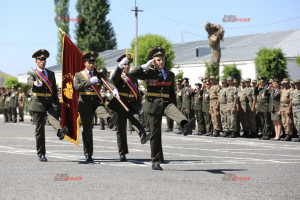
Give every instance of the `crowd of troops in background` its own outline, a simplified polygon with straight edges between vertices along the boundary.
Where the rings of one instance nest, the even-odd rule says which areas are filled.
[[[190,86],[188,78],[180,79],[176,81],[176,98],[177,108],[189,119],[196,118],[195,130],[194,135],[199,135],[234,138],[238,137],[257,138],[264,140],[283,141],[292,141],[292,138],[298,138],[294,141],[300,142],[300,90],[300,79],[290,82],[287,77],[280,82],[277,78],[268,81],[266,77],[259,77],[259,83],[255,80],[248,79],[242,80],[238,86],[238,80],[231,77],[225,79],[221,79],[221,86],[218,85],[213,75],[209,79],[205,77],[201,78],[203,83],[196,83],[194,88]],[[4,116],[4,123],[12,122],[17,124],[17,114],[19,114],[19,122],[24,122],[24,114],[25,100],[27,97],[28,107],[30,106],[30,98],[32,94],[30,90],[25,94],[20,87],[17,91],[14,85],[10,89],[6,88],[1,88],[1,104]],[[106,104],[108,104],[113,96],[103,85],[100,91]],[[141,87],[139,91],[139,99],[141,111],[146,91]],[[145,113],[140,112],[141,121],[147,132],[149,129]],[[174,128],[174,123],[171,119],[167,118],[167,132],[172,132]],[[100,126],[100,130],[105,130],[105,120],[99,117]],[[99,123],[95,115],[94,125]],[[180,126],[177,126],[178,131],[175,133],[181,133]],[[133,130],[130,123],[129,124],[129,130]],[[57,96],[61,96],[61,90]]]

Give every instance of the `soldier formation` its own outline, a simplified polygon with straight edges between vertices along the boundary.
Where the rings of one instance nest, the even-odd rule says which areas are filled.
[[[236,137],[259,138],[260,140],[287,141],[292,141],[293,137],[295,142],[300,142],[300,130],[299,119],[300,99],[299,92],[300,80],[298,79],[291,83],[288,78],[284,78],[282,82],[275,78],[268,81],[266,77],[259,77],[259,83],[255,80],[248,78],[241,80],[240,86],[237,85],[238,81],[232,77],[225,78],[221,79],[221,87],[216,82],[216,78],[212,75],[209,79],[204,77],[202,79],[202,83],[196,83],[196,88],[192,89],[184,83],[188,82],[187,78],[177,81],[177,104],[183,113],[195,113],[197,121],[198,130],[194,135],[204,135],[208,136],[236,138]],[[190,106],[190,102],[194,103]]]
[[[257,138],[262,140],[285,141],[291,141],[294,137],[296,142],[300,142],[300,125],[300,79],[295,80],[292,85],[286,77],[281,83],[276,79],[268,81],[266,77],[259,77],[259,81],[248,79],[242,80],[239,87],[237,79],[230,77],[221,79],[221,87],[217,82],[216,77],[202,78],[202,83],[196,83],[194,88],[190,87],[188,78],[175,81],[174,73],[165,69],[164,62],[165,51],[161,46],[155,46],[147,56],[148,62],[130,71],[131,56],[127,54],[122,55],[117,59],[118,65],[110,81],[106,83],[106,72],[102,70],[97,71],[94,64],[99,53],[91,51],[83,55],[84,69],[76,73],[73,80],[74,90],[79,93],[78,106],[82,128],[83,149],[86,163],[93,162],[93,124],[94,118],[100,118],[101,129],[104,130],[104,124],[116,129],[118,151],[121,163],[127,161],[126,156],[129,152],[127,142],[127,118],[130,123],[130,131],[135,130],[140,137],[140,141],[142,145],[150,140],[151,157],[153,170],[162,170],[160,163],[164,163],[161,135],[162,123],[162,117],[166,115],[168,127],[167,131],[171,132],[176,121],[178,132],[184,136],[191,135],[193,130],[198,129],[193,135],[199,135],[234,138],[238,137]],[[68,132],[68,127],[61,128],[60,122],[59,97],[60,93],[56,87],[55,73],[45,68],[46,60],[50,55],[47,50],[42,49],[32,54],[37,66],[35,70],[29,72],[27,83],[31,89],[25,96],[20,87],[17,92],[15,86],[10,89],[1,88],[1,102],[4,113],[4,122],[17,122],[17,107],[19,111],[19,121],[24,121],[24,108],[26,96],[28,97],[28,106],[33,122],[36,126],[35,130],[37,153],[40,161],[47,161],[45,143],[45,117],[55,129],[55,133],[61,141]],[[145,81],[145,90],[141,89],[138,84],[139,79]],[[117,100],[124,102],[123,107]]]

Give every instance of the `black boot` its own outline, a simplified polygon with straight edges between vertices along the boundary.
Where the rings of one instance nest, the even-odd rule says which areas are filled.
[[[192,118],[189,122],[184,125],[183,128],[182,134],[185,136],[189,135],[187,134],[192,134],[192,130],[194,122],[195,122],[195,118]]]

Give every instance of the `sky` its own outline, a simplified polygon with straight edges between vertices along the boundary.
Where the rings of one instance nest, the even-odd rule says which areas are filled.
[[[225,37],[285,30],[294,30],[300,28],[300,15],[299,11],[300,5],[300,0],[250,0],[246,1],[230,0],[216,0],[212,1],[196,0],[136,0],[136,4],[138,9],[143,11],[138,13],[138,35],[144,35],[150,33],[163,36],[172,43],[176,43],[206,40],[207,36],[204,26],[206,22],[219,24],[225,28]],[[31,55],[39,49],[46,49],[50,52],[50,56],[47,60],[47,68],[56,64],[57,45],[58,39],[58,29],[55,23],[54,0],[23,0],[7,1],[1,0],[0,15],[0,70],[10,75],[17,77],[18,74],[23,74],[37,67]],[[131,41],[135,38],[136,30],[136,19],[133,10],[135,6],[135,0],[110,0],[110,11],[107,18],[112,24],[117,40],[117,49],[121,49],[130,48]],[[235,15],[238,19],[250,18],[250,22],[223,22],[224,15]],[[70,18],[77,19],[76,0],[70,0],[69,12]],[[76,22],[70,22],[70,31],[69,35],[76,44],[74,31]]]

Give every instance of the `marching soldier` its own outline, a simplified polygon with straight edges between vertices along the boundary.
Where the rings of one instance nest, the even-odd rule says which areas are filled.
[[[296,142],[300,142],[300,79],[295,79],[294,82],[295,90],[293,91],[292,98],[292,106],[294,122],[297,132],[297,133],[299,136],[297,140],[294,141]]]
[[[210,98],[209,96],[210,104],[210,112],[212,120],[213,128],[214,128],[213,135],[217,137],[218,136],[219,136],[222,129],[220,114],[220,109],[219,102],[220,104],[219,97],[219,92],[221,88],[220,87],[216,82],[216,80],[215,76],[211,76],[210,79],[211,86],[210,91]]]
[[[272,134],[271,129],[271,116],[269,110],[269,98],[268,87],[269,87],[266,76],[265,78],[264,76],[260,77],[260,84],[258,90],[257,100],[258,108],[257,106],[258,115],[259,115],[262,127],[262,137],[259,139],[264,140],[270,140],[271,134]]]
[[[280,110],[282,126],[283,126],[285,131],[286,137],[282,139],[284,140],[282,141],[291,141],[291,139],[293,135],[293,125],[292,106],[292,99],[293,89],[291,88],[290,87],[288,78],[284,78],[283,81],[283,90],[281,91],[280,102]]]
[[[223,137],[227,137],[229,134],[229,129],[227,121],[227,113],[225,112],[226,108],[226,103],[227,101],[226,96],[227,84],[227,80],[228,79],[225,78],[221,79],[221,81],[222,85],[219,96],[220,102],[220,111],[221,121],[223,132],[224,133],[220,135]]]
[[[35,52],[31,57],[36,59],[37,68],[34,71],[30,71],[28,74],[27,84],[32,88],[33,95],[31,105],[29,109],[32,111],[33,118],[33,122],[35,125],[35,131],[36,141],[37,153],[39,157],[39,161],[47,161],[47,158],[45,156],[46,152],[45,143],[45,117],[47,117],[50,123],[55,129],[56,133],[60,140],[63,140],[68,131],[67,127],[61,128],[59,117],[57,110],[58,100],[55,73],[45,68],[46,64],[46,60],[50,55],[48,51],[44,49],[42,49]]]
[[[188,78],[184,78],[183,82],[182,95],[182,106],[181,111],[185,116],[188,120],[190,120],[192,119],[194,115],[192,110],[192,106],[193,94],[194,93],[193,89],[189,84],[189,80]]]
[[[115,122],[117,117],[111,117],[111,116],[105,106],[105,102],[102,97],[99,90],[100,85],[101,81],[100,78],[106,78],[102,72],[98,72],[95,68],[95,63],[98,53],[94,51],[90,51],[82,56],[82,60],[84,60],[85,69],[81,71],[76,73],[73,81],[75,91],[79,92],[78,107],[77,109],[79,113],[82,122],[83,130],[82,132],[83,146],[85,158],[85,162],[88,163],[94,162],[92,157],[93,153],[93,136],[92,132],[93,124],[93,114],[95,113],[98,118],[103,118],[108,125],[109,129],[113,128]]]
[[[11,88],[10,99],[9,108],[10,112],[9,112],[13,123],[17,123],[17,111],[16,109],[18,105],[18,92],[17,92],[15,87],[14,84]]]
[[[211,84],[210,82],[206,82],[202,87],[203,91],[203,97],[202,110],[204,118],[205,128],[205,135],[208,136],[212,136],[213,131],[213,127],[211,118],[210,109],[210,92]]]
[[[141,139],[141,144],[145,144],[150,138],[150,134],[147,135],[141,122],[139,115],[139,108],[140,110],[139,99],[138,84],[137,79],[135,79],[129,75],[130,68],[130,64],[133,59],[128,55],[124,54],[118,58],[117,61],[119,64],[114,73],[110,81],[115,85],[118,90],[118,94],[120,98],[128,108],[131,111],[127,112],[123,107],[121,107],[119,102],[116,101],[116,99],[112,100],[108,106],[113,110],[118,113],[117,128],[117,141],[120,158],[120,161],[123,162],[127,161],[126,156],[129,152],[128,150],[127,137],[126,131],[127,119],[131,122],[133,128],[139,135]]]
[[[19,87],[18,90],[19,94],[18,95],[18,101],[19,117],[19,122],[23,122],[24,120],[24,114],[25,98],[26,98],[24,92],[23,92],[21,87]]]
[[[204,121],[204,117],[202,112],[203,94],[203,90],[201,89],[202,85],[203,84],[197,83],[196,82],[196,87],[194,91],[193,97],[193,101],[192,108],[194,110],[196,117],[198,128],[197,136],[198,135],[203,135],[205,132]]]
[[[237,130],[238,132],[237,125],[237,104],[238,94],[237,89],[233,84],[233,79],[232,77],[228,77],[227,80],[228,85],[229,85],[225,93],[226,97],[226,107],[225,111],[227,114],[227,121],[229,130],[231,134],[228,136],[232,138],[236,138],[238,135]]]
[[[164,62],[165,50],[161,47],[156,45],[149,53],[147,57],[148,61],[147,63],[139,67],[136,67],[128,74],[137,79],[145,80],[147,88],[147,92],[146,101],[144,104],[144,110],[147,114],[147,118],[150,126],[151,135],[150,140],[152,164],[152,170],[162,170],[160,163],[164,163],[164,160],[162,148],[161,132],[162,118],[163,115],[169,117],[177,123],[180,124],[183,129],[183,135],[187,135],[192,133],[192,126],[195,120],[188,121],[184,115],[177,109],[175,105],[176,101],[175,89],[174,84],[174,73],[164,68]],[[155,68],[149,68],[152,63]]]

